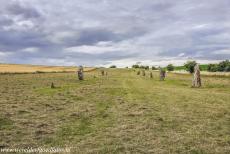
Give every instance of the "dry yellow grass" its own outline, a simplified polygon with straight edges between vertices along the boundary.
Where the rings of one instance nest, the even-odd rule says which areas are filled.
[[[71,66],[50,66],[34,65],[30,65],[14,64],[0,64],[0,73],[26,73],[43,72],[75,72],[77,69],[77,67]],[[93,70],[96,68],[88,67],[83,70],[87,71]]]
[[[125,153],[188,154],[230,154],[230,148],[230,78],[224,77],[202,76],[202,88],[191,88],[192,79],[192,75],[168,73],[166,77],[165,81],[159,81],[159,72],[153,72],[153,78],[149,78],[150,71],[146,71],[146,76],[136,75],[137,72],[131,69],[105,69],[109,76],[101,76],[100,70],[93,71],[85,74],[85,81],[79,81],[75,73],[71,73],[13,74],[0,75],[0,93],[1,97],[0,102],[0,148],[26,148],[30,147],[37,148],[65,147],[70,148],[71,153],[82,153],[86,154],[99,153],[105,154],[108,153]],[[52,81],[57,88],[50,88]]]
[[[230,77],[230,72],[213,72],[201,71],[201,75],[216,76],[225,76]],[[184,74],[190,74],[186,71],[174,71],[171,73]]]

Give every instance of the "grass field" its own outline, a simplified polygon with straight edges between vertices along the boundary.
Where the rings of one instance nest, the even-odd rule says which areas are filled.
[[[85,73],[85,81],[78,81],[75,73],[53,73],[31,74],[6,74],[0,75],[0,147],[26,147],[72,147],[72,153],[155,153],[159,154],[164,153],[192,153],[196,154],[203,153],[226,153],[230,153],[230,77],[221,77],[203,76],[202,79],[203,84],[202,88],[191,88],[191,75],[181,74],[168,74],[165,81],[159,81],[158,72],[153,72],[153,80],[146,76],[137,76],[133,70],[125,69],[107,69],[108,76],[100,76],[100,71],[96,70],[91,72]],[[51,82],[55,83],[56,88],[52,89],[50,87]]]

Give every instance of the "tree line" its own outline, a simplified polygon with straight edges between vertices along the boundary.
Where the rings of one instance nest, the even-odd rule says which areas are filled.
[[[164,68],[152,66],[151,68],[148,66],[140,65],[136,64],[131,67],[137,69],[141,69],[150,70],[148,69],[156,70],[165,69],[163,70],[174,71],[175,69],[177,70],[181,70],[183,69],[191,73],[195,72],[194,71],[194,68],[197,63],[196,61],[188,61],[182,66],[174,66],[173,64],[169,64],[165,67]],[[224,60],[226,61],[221,61],[220,63],[216,64],[200,65],[200,70],[212,72],[230,72],[230,61],[228,60]]]

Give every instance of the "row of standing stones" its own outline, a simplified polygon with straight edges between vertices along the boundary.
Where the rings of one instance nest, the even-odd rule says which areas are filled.
[[[201,82],[200,71],[198,63],[194,68],[194,72],[192,84],[192,87],[201,87]],[[83,66],[80,66],[77,72],[78,78],[80,80],[84,80]],[[162,69],[160,69],[159,74],[160,77],[160,81],[164,81],[166,76],[166,71]],[[138,75],[142,74],[142,76],[146,76],[146,74],[144,70],[141,71],[141,73],[139,69],[137,72],[137,76]],[[101,70],[101,75],[103,76],[107,76],[108,74],[108,72],[106,72],[103,70]],[[51,84],[51,88],[55,88],[53,81]],[[150,74],[150,78],[153,78],[153,75],[151,71]]]
[[[83,68],[84,67],[80,66],[77,72],[78,76],[79,81],[80,80],[84,80],[84,77]],[[109,73],[103,70],[101,70],[101,75],[103,76],[107,76],[108,74]]]
[[[201,87],[201,77],[200,73],[199,64],[196,64],[195,68],[194,66],[194,71],[192,83],[192,87]],[[164,81],[166,76],[166,71],[162,69],[160,69],[159,73],[160,81]],[[137,72],[137,75],[143,74],[141,75],[144,76],[146,75],[145,70],[140,71],[139,69]],[[151,79],[152,77],[153,79],[153,75],[151,71],[149,75]]]

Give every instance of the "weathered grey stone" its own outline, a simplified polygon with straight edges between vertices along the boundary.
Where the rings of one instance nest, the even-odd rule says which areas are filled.
[[[166,75],[166,71],[162,69],[160,69],[160,81],[164,81]]]
[[[195,87],[201,87],[201,80],[200,73],[199,64],[196,64],[194,68],[194,74],[192,86]]]
[[[83,66],[80,66],[77,72],[78,76],[79,81],[80,80],[84,80]]]
[[[54,83],[52,81],[51,86],[52,89],[55,88]]]
[[[150,74],[150,78],[153,78],[153,75],[151,71]]]
[[[105,71],[103,70],[101,70],[101,75],[104,76],[105,75]]]
[[[142,76],[143,76],[147,75],[145,74],[145,70],[142,70]]]
[[[140,70],[138,70],[137,73],[137,75],[140,75]]]

